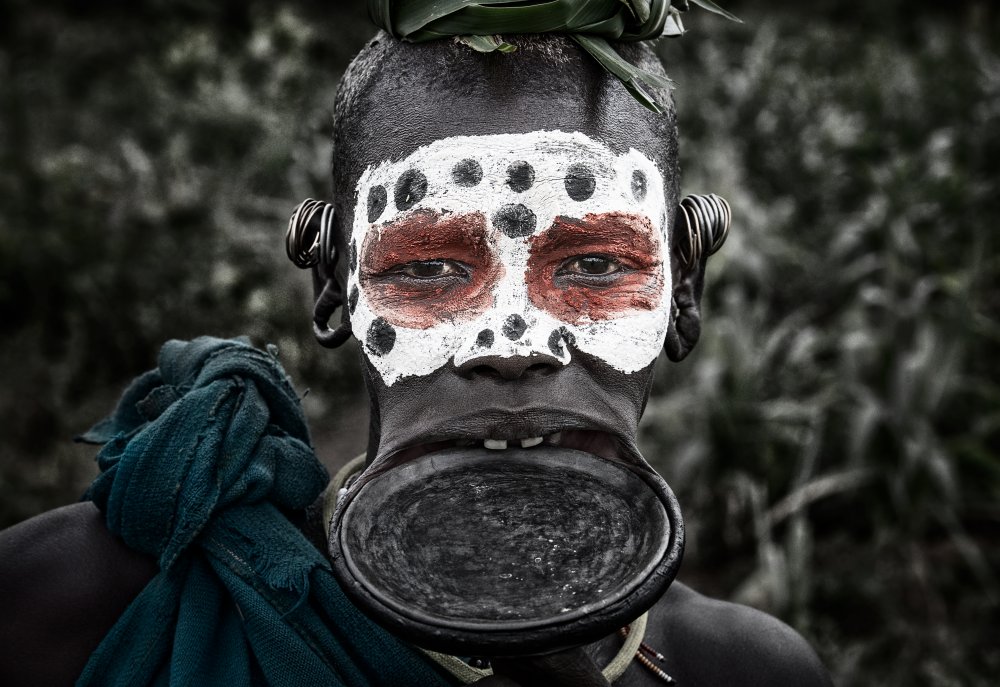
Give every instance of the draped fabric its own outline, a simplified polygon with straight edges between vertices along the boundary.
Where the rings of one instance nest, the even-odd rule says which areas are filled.
[[[108,528],[130,547],[158,559],[160,570],[129,607],[96,650],[78,681],[78,685],[295,685],[449,685],[415,649],[398,641],[361,614],[346,598],[333,577],[327,560],[282,513],[300,511],[317,499],[329,477],[313,453],[299,401],[275,357],[238,340],[200,338],[191,342],[169,341],[161,350],[157,369],[138,377],[126,391],[114,413],[83,436],[82,440],[105,444],[97,457],[101,473],[86,495],[103,511]]]

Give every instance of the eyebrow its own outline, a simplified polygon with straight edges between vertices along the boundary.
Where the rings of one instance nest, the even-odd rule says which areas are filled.
[[[549,228],[531,238],[531,254],[536,255],[546,255],[554,259],[560,256],[566,257],[581,250],[598,249],[635,260],[641,263],[648,263],[650,258],[659,257],[661,241],[649,217],[643,213],[616,212],[590,213],[581,218],[559,216]]]
[[[482,212],[455,214],[445,213],[429,210],[419,210],[407,214],[384,226],[371,229],[364,239],[362,250],[362,272],[377,273],[408,262],[446,257],[458,257],[463,255],[471,259],[488,249],[489,239],[486,218]]]

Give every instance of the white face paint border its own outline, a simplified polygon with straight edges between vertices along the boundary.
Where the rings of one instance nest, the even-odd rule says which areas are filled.
[[[357,255],[371,231],[378,240],[384,227],[405,214],[423,210],[445,214],[484,213],[491,229],[500,229],[502,208],[524,206],[534,214],[534,227],[524,236],[525,225],[495,232],[497,251],[506,271],[493,290],[493,306],[472,319],[446,320],[424,329],[389,324],[375,312],[362,283],[360,265],[349,274],[348,291],[353,308],[350,319],[366,356],[388,386],[404,378],[429,374],[453,360],[458,366],[484,356],[546,356],[568,364],[571,354],[564,342],[571,339],[575,347],[628,374],[643,369],[656,360],[667,332],[671,291],[670,250],[663,176],[655,163],[634,148],[620,156],[580,132],[538,131],[532,133],[449,137],[419,148],[403,160],[372,165],[359,177],[351,238],[352,252]],[[547,230],[558,217],[582,218],[588,214],[637,213],[648,219],[659,242],[663,286],[653,308],[630,311],[619,317],[568,323],[535,306],[528,298],[525,273],[529,257],[529,238]],[[527,174],[511,175],[512,166],[527,162],[532,178],[526,187]],[[574,172],[586,169],[592,174],[593,185]],[[492,332],[492,340],[484,346],[485,332]],[[462,185],[461,162],[467,173]],[[575,182],[576,199],[569,192]]]

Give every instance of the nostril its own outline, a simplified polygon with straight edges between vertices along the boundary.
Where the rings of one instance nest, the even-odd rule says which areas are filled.
[[[478,376],[490,378],[510,380],[531,376],[541,376],[549,374],[560,368],[562,364],[557,358],[543,354],[535,354],[530,356],[513,356],[509,357],[493,356],[478,357],[463,364],[457,368],[460,375],[470,378]]]
[[[462,366],[458,368],[461,375],[469,379],[482,378],[499,380],[503,378],[500,372],[493,368],[487,365],[477,365],[473,367]]]
[[[543,376],[551,373],[557,370],[557,366],[551,363],[546,362],[544,363],[536,363],[531,365],[526,368],[523,374],[525,376]]]

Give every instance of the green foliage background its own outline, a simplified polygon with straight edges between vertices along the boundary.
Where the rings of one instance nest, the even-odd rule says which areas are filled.
[[[663,43],[659,49],[678,88],[685,192],[718,192],[731,200],[736,220],[729,244],[710,262],[702,343],[686,362],[662,367],[643,425],[644,450],[678,492],[690,532],[683,578],[709,593],[759,606],[787,620],[810,638],[841,685],[987,685],[1000,673],[1000,549],[1000,272],[994,228],[1000,220],[1000,22],[990,3],[879,2],[852,8],[827,0],[814,4],[726,2],[748,22],[737,26],[700,12],[687,15],[688,37]],[[310,283],[283,258],[282,235],[288,212],[301,198],[328,193],[330,113],[337,81],[348,60],[371,34],[361,3],[142,1],[125,10],[112,2],[0,2],[0,411],[0,527],[76,499],[94,473],[92,451],[68,440],[108,412],[128,379],[153,365],[158,345],[169,338],[248,333],[257,343],[273,342],[303,390],[320,454],[334,466],[363,448],[365,412],[353,347],[332,355],[313,343],[309,330]]]

